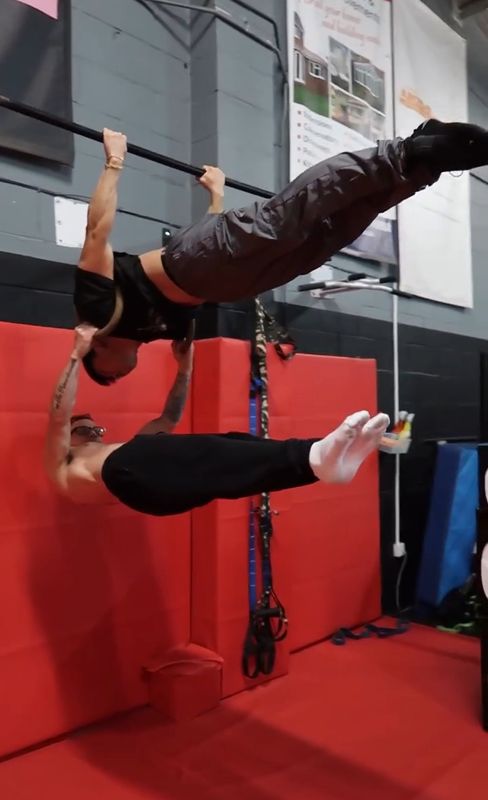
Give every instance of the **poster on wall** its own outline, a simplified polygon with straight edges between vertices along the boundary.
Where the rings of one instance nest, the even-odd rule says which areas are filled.
[[[387,0],[288,0],[288,34],[290,77],[290,175],[291,179],[318,162],[346,150],[352,151],[370,147],[379,139],[392,137],[391,3]],[[392,209],[377,219],[345,252],[374,260],[397,263],[396,228],[396,212]]]
[[[471,249],[469,173],[455,175],[443,174],[437,183],[398,206],[398,223],[400,270],[400,289],[420,297],[467,308],[473,307]],[[408,2],[393,2],[393,10],[396,135],[406,137],[426,119],[433,117],[446,122],[453,121],[466,122],[468,117],[466,42],[419,0],[408,0]]]
[[[70,3],[65,0],[61,4],[55,0],[0,0],[0,54],[1,76],[0,93],[18,102],[33,106],[51,114],[72,119],[71,58],[71,18]],[[74,139],[73,134],[3,108],[0,111],[0,148],[64,165],[72,166],[74,157]]]

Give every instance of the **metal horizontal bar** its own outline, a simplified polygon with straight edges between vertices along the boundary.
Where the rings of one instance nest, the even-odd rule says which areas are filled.
[[[387,286],[384,283],[372,284],[361,283],[360,281],[323,281],[307,284],[302,284],[297,287],[297,292],[308,292],[314,290],[324,291],[323,297],[329,295],[347,292],[366,290],[384,292],[408,299],[412,299],[413,295],[407,293]]]
[[[103,133],[33,107],[12,100],[0,95],[0,107],[7,109],[25,116],[98,142],[103,142]],[[203,174],[203,169],[155,152],[128,142],[127,148],[128,152],[143,159],[198,177]],[[269,198],[273,196],[272,192],[226,177],[226,186],[254,195]]]

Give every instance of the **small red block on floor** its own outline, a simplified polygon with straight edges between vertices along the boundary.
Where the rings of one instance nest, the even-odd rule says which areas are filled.
[[[152,707],[173,721],[178,722],[191,719],[214,708],[219,704],[222,693],[222,672],[223,658],[211,650],[193,644],[189,644],[166,651],[162,658],[155,659],[144,668],[144,675],[148,688],[149,702]]]

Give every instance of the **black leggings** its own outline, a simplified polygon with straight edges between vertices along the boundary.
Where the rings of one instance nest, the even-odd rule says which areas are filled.
[[[268,200],[216,215],[208,214],[197,223],[179,232],[172,238],[163,254],[164,267],[172,280],[190,295],[211,302],[229,302],[248,298],[277,287],[321,265],[337,252],[357,239],[379,214],[400,203],[437,179],[425,166],[418,166],[406,175],[402,139],[380,141],[376,147],[353,153],[342,153],[319,163],[302,173],[281,192]]]
[[[102,478],[109,491],[124,504],[139,512],[159,516],[178,514],[206,504],[215,499],[234,499],[311,484],[318,481],[309,465],[310,448],[315,439],[306,440],[290,439],[283,441],[264,439],[243,433],[174,435],[160,434],[146,434],[138,435],[109,455],[103,466]]]

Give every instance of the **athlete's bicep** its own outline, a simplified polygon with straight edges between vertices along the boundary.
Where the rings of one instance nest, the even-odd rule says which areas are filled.
[[[114,275],[114,266],[113,251],[111,246],[104,236],[99,233],[97,229],[91,230],[87,228],[85,239],[79,262],[79,268],[83,270],[113,279]]]
[[[70,444],[71,430],[69,420],[60,421],[51,417],[49,420],[46,434],[44,452],[44,463],[46,471],[50,478],[62,488],[66,483],[69,457],[70,457]]]

